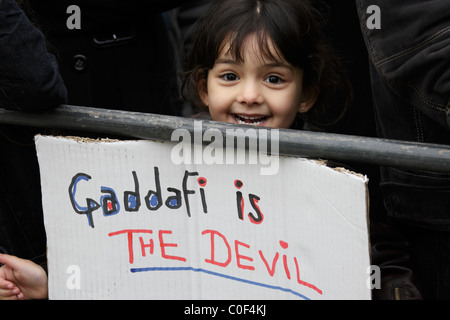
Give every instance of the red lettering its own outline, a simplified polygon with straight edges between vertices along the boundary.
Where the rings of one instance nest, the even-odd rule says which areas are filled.
[[[205,259],[205,262],[213,264],[218,266],[225,267],[231,262],[231,248],[229,244],[224,235],[223,236],[220,232],[213,230],[204,230],[201,235],[209,234],[207,233],[211,234],[211,259]],[[227,248],[228,257],[226,261],[222,263],[215,260],[215,240],[214,242],[215,235],[218,235],[223,241]]]
[[[237,240],[235,240],[235,249],[237,262],[237,266],[240,268],[250,270],[254,270],[256,269],[252,266],[242,265],[240,262],[241,259],[247,260],[252,262],[253,260],[253,258],[239,254],[239,250],[238,247],[239,245],[243,246],[247,248],[250,248],[250,245],[247,244],[239,241]]]
[[[272,269],[270,269],[269,265],[263,254],[261,250],[259,250],[259,253],[270,275],[271,276],[273,277],[274,275],[276,263],[279,257],[279,253],[277,252],[272,262]]]
[[[130,230],[123,230],[115,232],[112,232],[108,234],[111,238],[111,236],[115,236],[121,234],[127,234],[128,242],[129,264],[133,264],[134,260],[133,247],[133,233],[147,233],[151,234],[153,233],[152,230],[134,230],[128,229]]]
[[[186,260],[186,258],[175,256],[167,255],[165,252],[165,247],[178,247],[178,245],[174,243],[165,243],[163,239],[163,234],[172,234],[172,231],[166,230],[160,230],[159,233],[159,238],[161,250],[162,257],[166,259],[182,261],[185,262]]]
[[[154,243],[153,239],[151,239],[149,240],[149,244],[144,244],[144,242],[143,237],[139,237],[139,239],[141,247],[141,252],[143,257],[147,256],[146,255],[145,250],[145,248],[149,248],[149,253],[152,254],[153,254],[154,250]]]
[[[287,256],[285,255],[283,255],[283,261],[284,267],[286,274],[287,278],[290,279],[291,279],[290,274],[290,272],[287,265]]]
[[[287,256],[285,255],[283,255],[283,262],[285,271],[288,279],[291,279],[290,274],[290,272],[287,265]],[[279,242],[281,247],[284,249],[287,249],[288,247],[288,243],[284,241],[280,240]]]
[[[322,295],[322,290],[321,290],[315,286],[307,282],[301,280],[300,278],[300,274],[299,269],[298,262],[296,258],[297,257],[294,257],[295,267],[296,265],[297,277],[297,282],[301,285],[305,286],[314,290],[320,294]]]
[[[210,234],[210,259],[203,260],[207,263],[222,267],[227,267],[232,260],[232,253],[230,245],[225,236],[217,230],[203,230],[202,235]],[[241,269],[255,271],[255,266],[245,264],[245,261],[252,262],[255,260],[250,256],[245,255],[239,250],[245,250],[241,248],[251,249],[251,245],[234,239],[234,248],[236,256],[237,267]],[[172,235],[172,230],[158,230],[158,237],[161,250],[161,257],[165,259],[186,262],[186,258],[180,256],[170,255],[166,252],[167,248],[177,248],[179,244],[164,241],[164,235]],[[133,243],[133,234],[153,234],[153,230],[139,229],[127,229],[109,233],[110,237],[126,233],[128,249],[129,263],[133,264],[134,260]],[[273,277],[275,273],[278,260],[281,254],[278,251],[274,256],[270,265],[262,251],[258,250],[259,255],[265,266],[270,276]],[[295,264],[297,279],[297,283],[313,290],[322,295],[324,293],[318,287],[301,279],[298,260],[295,256],[293,259]],[[140,235],[139,240],[142,256],[145,257],[147,248],[149,249],[149,254],[154,255],[154,241],[150,236],[148,243],[144,243],[144,237]],[[288,265],[288,259],[285,253],[282,258],[284,270],[288,279],[292,279]],[[225,252],[226,258],[224,262],[218,261],[216,256],[218,252]],[[287,242],[280,240],[279,244],[284,251],[290,247]],[[221,239],[223,244],[218,243],[217,239]],[[219,245],[222,250],[218,251]]]

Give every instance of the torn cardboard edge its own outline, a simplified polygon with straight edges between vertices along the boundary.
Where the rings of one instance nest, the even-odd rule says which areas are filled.
[[[44,136],[50,137],[72,140],[79,143],[110,143],[140,141],[149,141],[161,143],[165,143],[165,141],[148,140],[138,139],[128,139],[124,140],[105,138],[95,138],[97,139],[92,138],[77,136],[62,136],[40,135],[36,135],[36,137],[41,136],[46,137]],[[278,156],[281,158],[285,157],[286,158],[301,158],[318,164],[326,167],[332,170],[342,173],[350,175],[356,176],[362,179],[367,183],[369,179],[366,175],[362,174],[341,166],[332,167],[327,165],[328,160],[320,159],[309,158],[290,156]],[[167,143],[178,143],[173,141],[167,141]]]

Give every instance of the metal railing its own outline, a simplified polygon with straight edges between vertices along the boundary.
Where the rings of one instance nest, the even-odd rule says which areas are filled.
[[[347,135],[305,131],[279,129],[279,154],[285,156],[306,157],[366,163],[378,165],[420,170],[443,172],[450,172],[450,146],[444,145],[420,143]],[[163,141],[170,141],[173,131],[177,129],[185,129],[193,134],[195,119],[133,112],[63,105],[53,110],[43,113],[29,113],[0,109],[0,123],[45,128],[54,128],[86,131],[94,133],[118,135],[133,138]],[[219,129],[225,138],[227,129],[235,129],[236,125],[212,121],[202,120],[202,130]]]

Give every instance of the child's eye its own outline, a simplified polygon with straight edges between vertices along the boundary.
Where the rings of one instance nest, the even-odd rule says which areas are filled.
[[[239,79],[237,75],[233,73],[229,73],[225,74],[219,77],[225,80],[226,81],[235,81]]]
[[[279,84],[283,82],[283,78],[282,80],[279,76],[273,75],[268,76],[265,80],[267,82],[271,84]]]

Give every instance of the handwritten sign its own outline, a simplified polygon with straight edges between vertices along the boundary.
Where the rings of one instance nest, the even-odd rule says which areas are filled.
[[[36,136],[36,144],[41,173],[43,205],[48,244],[49,299],[370,299],[370,289],[367,284],[369,262],[367,215],[367,178],[346,172],[340,172],[306,159],[281,157],[278,174],[261,176],[258,165],[193,165],[173,164],[170,157],[174,144],[148,141],[87,141],[69,138]]]

